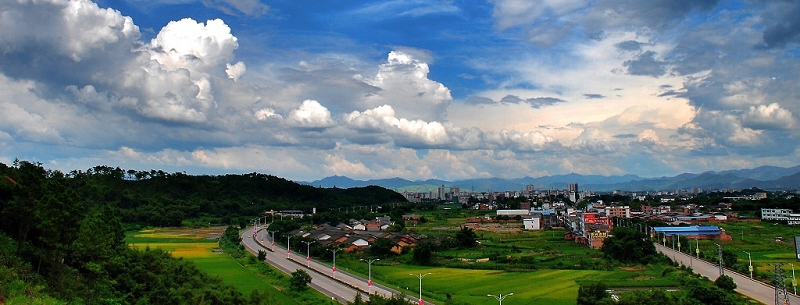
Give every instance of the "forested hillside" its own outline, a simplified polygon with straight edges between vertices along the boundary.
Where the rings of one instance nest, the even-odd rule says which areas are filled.
[[[16,160],[11,166],[0,163],[0,301],[10,296],[36,298],[49,294],[58,302],[100,304],[230,304],[259,303],[257,295],[249,298],[196,270],[191,263],[173,259],[167,253],[147,249],[143,251],[128,249],[124,242],[124,225],[155,226],[177,226],[185,223],[224,225],[237,225],[267,210],[296,209],[304,210],[377,204],[406,201],[402,196],[392,191],[377,187],[353,189],[322,189],[297,184],[282,178],[261,174],[213,176],[197,176],[159,171],[144,172],[101,166],[84,171],[61,172],[47,170],[40,164]],[[29,303],[32,299],[21,299],[17,303]]]

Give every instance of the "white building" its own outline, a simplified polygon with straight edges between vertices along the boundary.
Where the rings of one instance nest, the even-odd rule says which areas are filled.
[[[800,225],[800,213],[792,213],[788,215],[787,224],[789,225]]]
[[[529,217],[523,218],[523,225],[525,230],[540,230],[541,228],[541,223],[540,218],[538,215],[534,217]]]
[[[790,209],[771,209],[761,208],[761,220],[772,220],[787,221],[789,220],[789,216],[793,211]]]
[[[529,210],[521,209],[517,210],[496,210],[497,216],[518,216],[516,215],[525,216],[530,214]]]

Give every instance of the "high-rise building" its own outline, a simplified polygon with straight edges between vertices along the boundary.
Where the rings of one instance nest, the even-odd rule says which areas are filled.
[[[568,192],[570,201],[574,202],[578,202],[576,201],[580,200],[578,192],[578,184],[576,183],[572,183],[568,185]]]
[[[571,192],[578,192],[578,184],[576,183],[572,183],[568,185],[568,191]]]

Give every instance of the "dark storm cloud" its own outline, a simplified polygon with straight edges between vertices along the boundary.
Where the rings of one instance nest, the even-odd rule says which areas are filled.
[[[774,14],[768,14],[765,19],[766,27],[763,33],[763,39],[768,48],[780,48],[792,43],[800,43],[800,2],[796,1],[788,1],[784,3],[776,4],[773,10]]]
[[[656,77],[660,76],[664,74],[666,69],[666,64],[664,61],[660,61],[655,58],[656,53],[652,51],[647,51],[639,56],[638,59],[634,60],[625,61],[624,66],[628,68],[628,73],[632,75],[642,75]]]
[[[624,41],[619,43],[615,45],[618,49],[625,51],[631,51],[635,52],[636,51],[640,51],[642,47],[642,43],[636,41],[630,40],[626,41]]]
[[[554,105],[558,103],[563,103],[567,101],[561,99],[549,97],[542,97],[540,98],[533,98],[525,100],[525,102],[529,104],[534,108],[539,108],[547,106]]]
[[[638,25],[645,26],[652,29],[660,29],[671,25],[675,22],[684,18],[693,11],[707,11],[716,7],[719,1],[715,0],[707,1],[685,0],[662,0],[650,1],[628,0],[622,0],[618,1],[605,1],[598,3],[597,13],[593,18],[597,23],[602,24],[614,25],[623,24],[628,26],[633,25]],[[616,18],[608,19],[608,11],[613,11]]]
[[[500,100],[499,103],[504,104],[527,104],[533,108],[539,109],[540,108],[566,102],[566,101],[561,99],[550,97],[543,97],[524,99],[514,95],[507,95]],[[491,99],[483,97],[475,96],[471,96],[465,100],[466,103],[476,105],[493,105],[498,103]]]

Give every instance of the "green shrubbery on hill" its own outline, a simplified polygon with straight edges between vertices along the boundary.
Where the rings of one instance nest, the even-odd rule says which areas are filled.
[[[11,166],[0,163],[0,278],[0,298],[25,303],[57,304],[61,303],[117,304],[261,304],[259,298],[248,298],[232,287],[223,284],[220,279],[203,274],[190,262],[172,258],[166,251],[146,249],[142,251],[130,249],[124,243],[123,223],[141,226],[177,226],[190,219],[212,219],[217,224],[240,224],[242,219],[250,219],[266,210],[296,209],[309,210],[314,207],[320,210],[352,206],[406,201],[400,194],[377,187],[370,187],[348,190],[337,189],[327,190],[297,184],[282,178],[260,174],[213,176],[191,176],[180,173],[169,174],[161,171],[140,172],[102,166],[68,173],[47,170],[39,164],[16,160]]]

